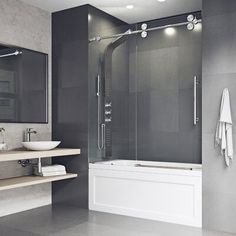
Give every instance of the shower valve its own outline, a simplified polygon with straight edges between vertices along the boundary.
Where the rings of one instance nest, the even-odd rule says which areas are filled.
[[[108,107],[112,107],[112,103],[111,102],[109,103],[105,103],[105,107],[108,108]]]
[[[111,115],[112,112],[110,111],[105,111],[105,115]]]
[[[105,122],[111,122],[112,118],[107,118],[106,117]]]

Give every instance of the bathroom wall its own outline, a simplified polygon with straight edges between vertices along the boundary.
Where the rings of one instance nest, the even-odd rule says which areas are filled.
[[[49,54],[49,68],[51,67],[51,17],[49,13],[34,7],[28,5],[18,0],[0,0],[0,43],[5,44],[14,45],[38,51]],[[7,191],[2,191],[0,194],[0,216],[9,214],[49,204],[51,203],[51,184],[45,184],[41,185],[23,188]],[[10,124],[0,123],[0,127],[4,127],[6,130],[6,141],[9,149],[19,148],[23,139],[23,132],[27,127],[31,127],[38,131],[38,134],[31,138],[33,139],[42,140],[51,140],[51,70],[49,69],[49,121],[48,124]],[[14,161],[12,162],[0,162],[0,179],[31,174],[31,168],[23,168]]]
[[[234,150],[236,150],[236,97],[236,31],[233,22],[236,22],[236,0],[204,0],[203,3],[203,64],[203,76],[202,81],[203,85],[202,104],[202,147],[203,169],[203,225],[205,228],[236,233],[236,226],[235,222],[236,216],[236,189],[235,185],[236,175],[236,164],[234,160],[231,166],[227,168],[219,150],[214,147],[214,137],[219,111],[221,96],[223,89],[227,87],[230,92],[231,99],[232,117],[234,125],[233,131],[234,145]]]
[[[67,171],[73,173],[78,173],[79,177],[69,181],[60,181],[52,183],[53,197],[53,203],[62,203],[72,204],[81,207],[87,208],[88,204],[88,115],[88,8],[87,5],[74,8],[52,13],[52,30],[53,72],[53,123],[52,127],[53,131],[53,139],[62,141],[61,147],[81,148],[81,155],[73,157],[57,158],[53,158],[56,162],[67,166]]]

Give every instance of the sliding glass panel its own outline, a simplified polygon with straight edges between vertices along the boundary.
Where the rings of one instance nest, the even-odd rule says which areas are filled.
[[[142,38],[137,35],[137,134],[137,160],[143,160],[173,162],[180,162],[201,163],[201,141],[200,137],[201,127],[201,120],[194,126],[194,76],[201,82],[201,26],[199,23],[193,31],[187,30],[186,26],[175,27],[149,32],[146,38]],[[147,23],[149,28],[186,21],[186,16],[165,19],[153,21]],[[197,86],[197,106],[198,116],[201,116],[200,111],[200,95],[201,87],[199,83]]]

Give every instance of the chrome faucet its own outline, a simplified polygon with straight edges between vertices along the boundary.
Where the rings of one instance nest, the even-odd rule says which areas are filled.
[[[32,129],[34,128],[27,128],[26,131],[26,141],[29,142],[31,141],[31,134],[35,134],[38,132]]]

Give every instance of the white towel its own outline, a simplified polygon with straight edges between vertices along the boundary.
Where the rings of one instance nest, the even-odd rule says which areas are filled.
[[[42,171],[49,172],[50,172],[65,171],[65,169],[66,171],[65,166],[61,165],[53,165],[49,166],[44,166],[42,167]]]
[[[233,150],[232,129],[232,121],[230,103],[230,99],[229,92],[227,88],[226,87],[223,91],[221,102],[219,120],[217,124],[215,139],[216,145],[220,147],[222,155],[225,159],[226,165],[229,166],[230,164],[230,160],[234,159],[233,158]]]
[[[58,171],[56,172],[42,172],[40,175],[45,177],[49,176],[47,177],[51,176],[66,175],[66,171]]]

